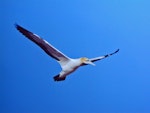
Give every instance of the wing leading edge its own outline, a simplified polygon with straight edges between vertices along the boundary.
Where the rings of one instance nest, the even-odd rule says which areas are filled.
[[[37,35],[29,31],[17,24],[15,25],[18,31],[19,31],[29,39],[35,43],[39,46],[50,56],[55,59],[59,61],[68,61],[69,59],[69,57],[68,57],[62,53],[50,44],[45,40],[41,38]]]

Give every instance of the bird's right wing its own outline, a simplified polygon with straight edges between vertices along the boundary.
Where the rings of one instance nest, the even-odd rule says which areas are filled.
[[[69,60],[70,58],[65,55],[50,44],[45,40],[41,38],[37,35],[31,32],[20,26],[16,24],[16,27],[18,31],[19,31],[29,39],[35,43],[43,49],[47,54],[55,59],[60,62],[64,62]]]
[[[110,56],[117,53],[119,50],[118,48],[115,52],[105,55],[99,57],[88,59],[92,62],[96,62],[95,61],[101,60]]]

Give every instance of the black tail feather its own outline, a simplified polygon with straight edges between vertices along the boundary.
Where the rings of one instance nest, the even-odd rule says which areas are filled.
[[[54,79],[54,81],[62,81],[66,79],[66,77],[61,77],[58,75],[57,75],[53,77]]]

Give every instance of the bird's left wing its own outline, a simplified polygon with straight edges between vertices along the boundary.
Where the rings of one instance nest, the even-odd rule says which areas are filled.
[[[64,61],[68,61],[70,58],[65,55],[50,44],[45,40],[41,38],[37,35],[31,32],[20,26],[16,24],[16,26],[17,30],[18,30],[29,39],[35,43],[43,49],[48,55],[52,57],[58,61],[61,61],[59,62]]]
[[[92,62],[96,62],[95,61],[101,60],[110,56],[118,52],[119,50],[118,48],[115,52],[102,56],[94,58],[88,59]]]

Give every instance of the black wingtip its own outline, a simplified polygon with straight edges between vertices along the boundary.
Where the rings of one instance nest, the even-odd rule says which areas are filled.
[[[115,54],[121,49],[117,49],[116,51],[110,54],[111,55]]]
[[[24,28],[23,27],[16,23],[14,25],[16,28],[17,29],[19,30],[20,28]]]
[[[116,53],[119,52],[120,49],[118,49],[114,52]]]
[[[19,28],[22,26],[20,26],[16,23],[14,24],[15,28],[19,30]]]

